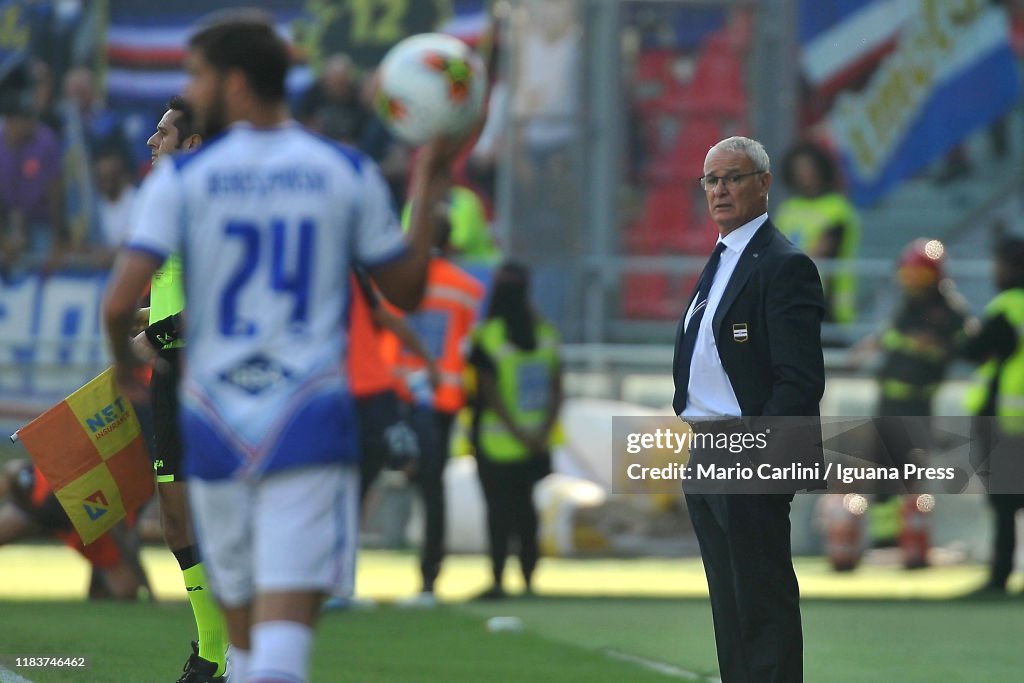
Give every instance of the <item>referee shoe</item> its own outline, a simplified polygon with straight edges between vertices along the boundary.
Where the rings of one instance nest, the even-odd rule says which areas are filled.
[[[205,659],[199,656],[198,651],[198,641],[192,641],[191,646],[193,651],[184,666],[182,676],[178,679],[176,683],[225,683],[227,677],[223,676],[215,676],[217,665],[216,663]]]

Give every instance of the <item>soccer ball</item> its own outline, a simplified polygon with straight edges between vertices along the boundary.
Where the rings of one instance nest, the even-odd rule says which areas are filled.
[[[486,87],[486,69],[476,52],[457,38],[439,33],[413,35],[403,40],[390,49],[380,65],[378,85],[375,100],[379,115],[386,126],[395,136],[412,145],[419,145],[439,136],[456,136],[467,132],[478,120],[482,110]]]

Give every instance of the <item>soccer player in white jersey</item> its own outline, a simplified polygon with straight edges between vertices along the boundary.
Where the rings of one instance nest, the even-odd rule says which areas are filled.
[[[262,16],[234,14],[204,26],[189,41],[186,65],[190,76],[185,95],[194,108],[207,144],[194,154],[161,158],[141,190],[133,233],[119,255],[104,302],[104,316],[119,383],[130,399],[146,396],[137,378],[141,362],[127,342],[139,295],[162,260],[176,250],[182,255],[187,302],[185,361],[181,389],[181,422],[195,528],[214,590],[226,611],[233,680],[284,683],[308,681],[314,623],[322,597],[346,581],[344,555],[354,541],[359,486],[352,400],[340,359],[345,351],[345,319],[351,262],[367,265],[386,298],[405,309],[415,308],[422,295],[432,238],[429,210],[447,190],[450,163],[460,144],[437,140],[424,147],[413,170],[414,219],[405,238],[391,210],[387,189],[377,167],[361,153],[314,137],[291,120],[285,101],[288,48]]]

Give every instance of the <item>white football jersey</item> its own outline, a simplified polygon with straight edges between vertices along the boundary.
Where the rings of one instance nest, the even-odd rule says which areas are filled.
[[[194,152],[161,159],[141,189],[132,234],[125,248],[150,252],[162,258],[178,250],[183,258],[186,300],[186,358],[180,395],[182,435],[185,443],[187,473],[205,479],[218,479],[322,462],[352,461],[357,457],[352,402],[344,372],[350,263],[373,267],[401,256],[407,250],[386,186],[375,164],[357,151],[320,138],[292,122],[264,130],[240,122]]]

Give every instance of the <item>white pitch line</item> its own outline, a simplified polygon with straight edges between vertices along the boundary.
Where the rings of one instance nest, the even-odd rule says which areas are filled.
[[[669,663],[646,658],[614,649],[607,648],[603,650],[607,657],[639,665],[646,669],[653,671],[675,678],[702,683],[721,683],[720,679],[701,675],[681,668]]]
[[[0,683],[31,683],[33,682],[21,676],[10,670],[0,666]]]

